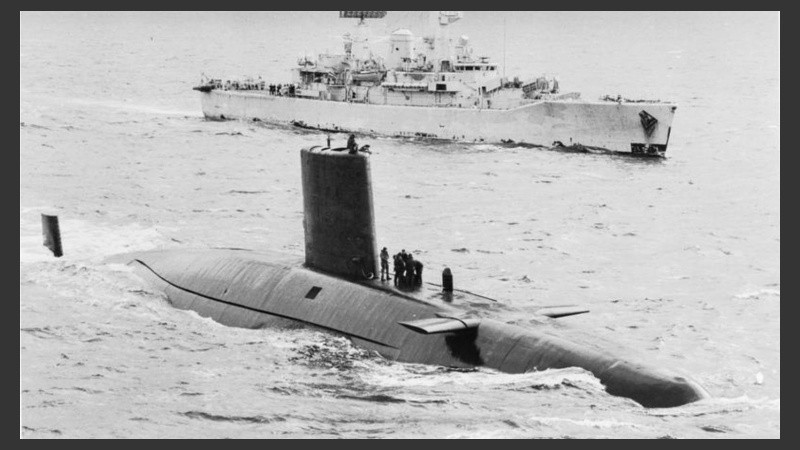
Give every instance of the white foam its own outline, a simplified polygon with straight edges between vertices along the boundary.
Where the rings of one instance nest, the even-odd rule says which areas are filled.
[[[104,267],[108,270],[114,272],[119,272],[134,273],[134,268],[130,265],[118,263],[109,263]]]
[[[646,414],[660,417],[701,416],[717,414],[726,414],[732,411],[745,411],[753,409],[762,409],[767,410],[780,411],[780,398],[775,399],[771,399],[767,397],[752,399],[746,395],[736,397],[715,397],[703,399],[692,403],[675,408],[661,409],[652,409],[646,410]]]
[[[472,430],[453,434],[445,436],[446,439],[504,439],[515,438],[521,434],[518,432],[510,432],[506,429],[493,429],[491,430],[479,429],[477,430]]]
[[[612,418],[599,420],[583,419],[578,420],[569,418],[553,417],[530,416],[526,419],[531,421],[550,426],[563,423],[599,429],[624,427],[627,428],[636,428],[639,426],[630,422],[622,422]]]
[[[772,296],[781,297],[780,289],[772,289],[767,288],[751,291],[736,295],[735,297],[739,299],[755,299]]]
[[[780,398],[775,399],[771,399],[767,397],[755,398],[751,399],[747,394],[737,397],[717,397],[704,399],[689,405],[708,406],[718,405],[722,406],[741,405],[748,405],[766,408],[767,409],[780,409]]]
[[[599,380],[586,370],[578,368],[550,369],[542,371],[517,374],[505,373],[485,368],[479,368],[473,371],[463,372],[448,370],[441,367],[417,364],[406,364],[399,363],[388,365],[381,365],[373,367],[361,377],[367,383],[384,387],[426,387],[448,385],[468,387],[473,386],[485,387],[490,386],[519,387],[523,388],[527,386],[546,387],[555,387],[566,382],[588,386],[602,391],[603,387]]]
[[[123,101],[89,99],[85,98],[63,98],[62,100],[65,102],[82,105],[87,105],[95,107],[103,107],[112,109],[127,110],[157,115],[180,116],[202,116],[201,112],[197,110],[182,110],[168,109],[157,107],[150,105],[131,103]]]
[[[498,146],[493,144],[478,144],[473,146],[474,149],[483,151],[484,150],[497,150],[502,148]]]

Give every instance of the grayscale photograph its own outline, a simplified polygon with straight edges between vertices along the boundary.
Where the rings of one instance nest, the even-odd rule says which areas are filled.
[[[20,438],[492,439],[567,438],[683,439],[780,438],[780,11],[20,11]]]

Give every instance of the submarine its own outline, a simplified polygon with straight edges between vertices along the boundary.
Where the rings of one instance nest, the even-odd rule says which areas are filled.
[[[461,368],[488,367],[508,374],[578,366],[592,373],[611,395],[627,397],[648,408],[675,407],[709,397],[708,392],[694,380],[669,370],[651,367],[615,355],[590,338],[578,340],[558,332],[564,325],[556,326],[557,318],[588,311],[573,307],[550,308],[536,314],[530,326],[519,326],[482,316],[473,305],[486,302],[489,297],[453,288],[449,268],[444,271],[442,285],[427,282],[416,288],[398,287],[376,280],[378,264],[370,161],[371,155],[328,145],[300,149],[304,214],[305,258],[272,252],[240,249],[180,249],[147,251],[126,255],[124,261],[175,307],[192,311],[225,325],[253,329],[301,324],[348,337],[355,346],[374,351],[389,360]]]

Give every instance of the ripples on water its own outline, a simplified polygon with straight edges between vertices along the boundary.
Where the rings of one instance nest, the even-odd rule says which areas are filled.
[[[491,145],[472,145],[371,138],[379,245],[414,251],[435,272],[449,265],[459,287],[502,300],[486,310],[507,322],[524,324],[541,305],[586,304],[593,312],[562,320],[564,333],[585,332],[618,345],[645,362],[690,374],[715,397],[679,408],[648,410],[625,398],[608,396],[593,375],[576,368],[518,375],[393,363],[352,346],[347,339],[305,328],[252,330],[228,328],[171,306],[123,265],[109,263],[108,256],[144,249],[220,246],[278,250],[300,256],[303,250],[299,148],[324,143],[325,134],[267,124],[203,121],[192,85],[198,74],[258,73],[285,82],[284,68],[305,48],[285,37],[286,20],[266,15],[23,15],[20,21],[20,435],[26,437],[780,437],[780,208],[779,33],[776,16],[764,15],[602,15],[540,13],[508,19],[509,42],[526,42],[508,50],[510,71],[560,73],[564,88],[581,90],[588,99],[600,88],[635,96],[669,98],[679,103],[669,158],[658,160]],[[65,257],[55,260],[41,246],[40,212],[60,215]],[[470,25],[468,12],[463,24],[484,52],[499,54],[495,27]],[[320,21],[323,36],[340,33],[341,21]],[[581,24],[582,33],[556,33],[564,22]],[[627,37],[648,35],[665,20],[657,42]],[[499,15],[483,18],[489,25],[503,23]],[[600,49],[586,41],[606,42]]]

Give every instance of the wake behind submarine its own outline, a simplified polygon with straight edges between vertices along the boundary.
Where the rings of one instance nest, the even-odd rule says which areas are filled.
[[[630,398],[646,407],[675,407],[710,396],[698,383],[674,373],[616,357],[593,343],[558,336],[550,318],[586,311],[565,310],[548,312],[528,328],[479,317],[469,303],[484,302],[488,298],[473,293],[427,283],[415,290],[399,289],[376,280],[377,252],[369,155],[321,147],[301,149],[305,243],[305,262],[291,255],[234,249],[176,250],[143,252],[132,255],[128,263],[136,268],[138,273],[163,292],[174,307],[191,310],[226,325],[253,329],[302,323],[347,336],[357,346],[374,351],[391,360],[464,368],[483,366],[510,373],[581,366],[594,374],[610,394]]]

